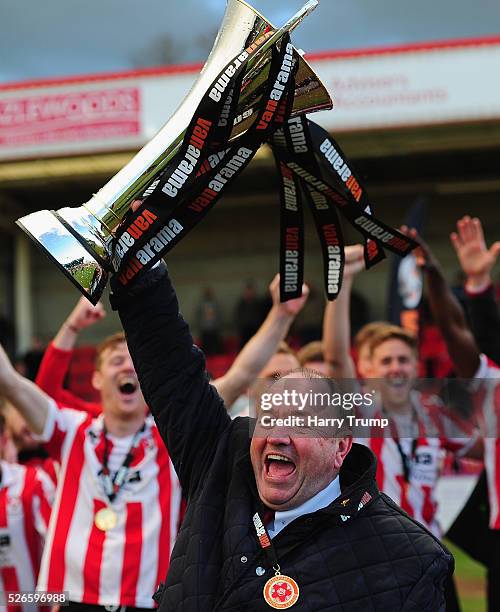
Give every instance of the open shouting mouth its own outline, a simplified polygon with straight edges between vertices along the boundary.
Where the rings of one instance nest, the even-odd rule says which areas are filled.
[[[126,377],[121,377],[118,381],[118,388],[120,392],[125,395],[132,395],[138,388],[138,381],[133,377],[128,376]]]
[[[385,383],[388,388],[395,390],[403,390],[407,388],[410,381],[407,376],[390,376],[385,379]]]
[[[274,480],[279,480],[281,481],[293,475],[296,470],[296,465],[290,458],[278,453],[268,453],[265,458],[264,465],[264,472],[267,479]]]

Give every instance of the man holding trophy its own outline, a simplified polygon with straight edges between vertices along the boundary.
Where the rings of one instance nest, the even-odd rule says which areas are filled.
[[[356,611],[361,610],[444,611],[443,584],[453,568],[453,559],[440,543],[378,491],[375,481],[375,460],[370,450],[353,444],[347,431],[332,437],[297,438],[284,433],[248,437],[253,424],[246,417],[231,421],[216,390],[207,381],[202,354],[193,344],[189,329],[179,313],[176,296],[165,269],[158,261],[211,210],[226,188],[242,171],[264,141],[272,145],[281,182],[280,286],[282,301],[300,296],[303,277],[303,199],[311,209],[323,252],[325,290],[330,300],[340,292],[345,248],[337,210],[364,236],[367,268],[384,258],[384,247],[403,256],[415,246],[412,240],[376,219],[364,188],[337,143],[325,131],[305,118],[304,113],[331,107],[331,99],[318,78],[290,42],[289,33],[318,3],[312,0],[282,28],[276,29],[242,0],[229,0],[223,24],[208,62],[185,102],[151,142],[83,207],[33,213],[17,222],[91,301],[97,302],[110,273],[114,273],[112,303],[119,311],[141,387],[175,467],[189,505],[173,552],[167,579],[154,596],[163,611],[230,611],[279,609]]]
[[[361,609],[433,611],[444,610],[443,583],[453,568],[452,558],[432,535],[405,514],[377,488],[375,481],[375,460],[370,450],[353,443],[348,435],[330,439],[296,437],[284,433],[249,438],[249,418],[230,419],[220,398],[206,378],[203,355],[193,344],[188,327],[179,314],[177,300],[164,267],[158,267],[133,290],[119,290],[112,300],[118,308],[141,383],[188,500],[187,512],[173,552],[168,577],[156,596],[162,610],[252,610],[281,609],[357,611]],[[274,531],[277,517],[289,519],[283,531]]]

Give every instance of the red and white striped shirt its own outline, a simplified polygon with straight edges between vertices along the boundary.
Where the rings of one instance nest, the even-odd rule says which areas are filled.
[[[0,504],[0,591],[34,591],[40,566],[43,544],[49,520],[55,489],[53,483],[47,475],[38,469],[17,464],[10,464],[2,460],[0,463],[1,469]],[[20,607],[9,605],[5,606],[8,612],[31,611],[38,610],[38,606],[25,604]]]
[[[402,436],[396,440],[397,435],[387,436],[387,432],[374,428],[370,439],[356,439],[360,443],[369,446],[377,458],[377,481],[379,488],[398,504],[404,511],[421,523],[435,535],[440,537],[440,528],[436,519],[437,505],[435,490],[441,472],[446,450],[463,454],[476,442],[477,435],[472,428],[463,424],[448,411],[437,397],[433,395],[425,396],[419,392],[413,391],[411,397],[418,428],[418,437],[410,438]],[[401,451],[406,456],[409,464],[408,480],[406,482]],[[461,433],[461,437],[451,438],[450,432]],[[385,416],[379,412],[374,416],[378,418]],[[389,420],[397,421],[391,415]],[[410,420],[414,417],[410,414]]]
[[[82,412],[65,408],[59,409],[52,403],[42,438],[49,452],[61,465],[57,490],[38,585],[39,590],[68,591],[70,600],[89,604],[154,608],[152,595],[167,572],[170,554],[176,537],[181,503],[181,490],[176,474],[152,417],[147,417],[144,431],[140,433],[125,483],[112,503],[107,498],[99,473],[102,468],[105,443],[102,415],[94,418]],[[109,467],[112,474],[122,465],[134,437],[118,438],[108,435]],[[95,525],[95,513],[107,506],[111,507],[118,517],[116,526],[105,532]]]
[[[485,355],[481,355],[481,362],[474,378],[482,382],[475,391],[475,412],[479,425],[480,430],[484,437],[484,458],[488,487],[488,493],[490,510],[489,525],[491,529],[500,529],[500,384],[495,380],[500,378],[500,366],[489,360]]]

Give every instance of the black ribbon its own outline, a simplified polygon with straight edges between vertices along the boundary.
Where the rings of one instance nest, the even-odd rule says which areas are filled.
[[[403,257],[417,246],[414,241],[377,219],[374,215],[364,187],[338,144],[327,132],[303,116],[291,117],[294,96],[297,59],[287,33],[281,35],[271,48],[272,58],[261,77],[266,77],[266,86],[260,99],[255,100],[253,111],[256,117],[251,127],[232,144],[228,143],[235,120],[245,70],[275,31],[269,30],[260,39],[225,66],[201,100],[186,131],[178,152],[135,211],[129,211],[116,233],[111,255],[121,285],[129,285],[167,253],[213,208],[225,190],[245,168],[263,143],[269,141],[273,149],[280,179],[281,222],[280,239],[280,295],[283,302],[301,296],[304,264],[304,241],[303,198],[311,209],[321,244],[324,266],[324,282],[328,299],[334,299],[340,291],[344,264],[344,242],[338,212],[365,237],[365,266],[370,267],[385,257],[384,247]]]

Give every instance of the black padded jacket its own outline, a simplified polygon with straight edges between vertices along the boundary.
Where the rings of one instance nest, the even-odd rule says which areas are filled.
[[[149,283],[133,296],[116,290],[111,299],[113,307],[119,311],[131,353],[146,400],[152,411],[176,469],[188,502],[187,511],[174,548],[166,581],[155,594],[161,612],[270,611],[263,597],[264,584],[274,573],[259,545],[252,520],[259,501],[249,455],[251,422],[246,418],[230,419],[216,389],[207,381],[203,354],[193,343],[188,327],[179,313],[177,299],[165,269],[157,269],[150,276]],[[300,589],[300,598],[292,609],[297,612],[444,612],[443,582],[453,569],[453,558],[435,538],[378,490],[375,480],[376,462],[371,450],[354,444],[340,472],[342,495],[325,509],[296,519],[273,539],[282,573],[294,578]]]

